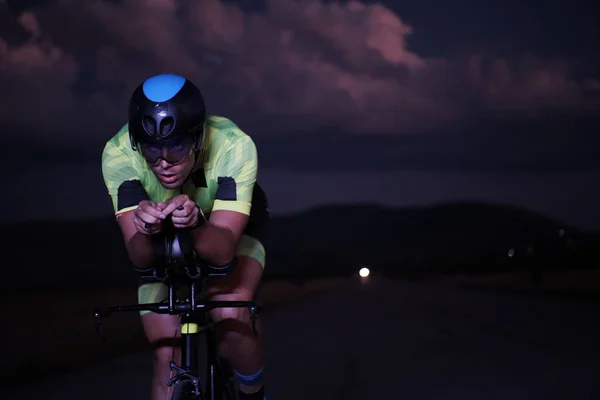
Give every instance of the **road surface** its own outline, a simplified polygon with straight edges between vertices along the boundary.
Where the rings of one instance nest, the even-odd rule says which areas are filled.
[[[598,321],[600,304],[508,294],[467,292],[454,289],[375,279],[366,284],[352,282],[327,293],[319,293],[272,310],[264,315],[265,331],[268,346],[266,356],[268,372],[265,377],[269,400],[368,399],[509,399],[600,399],[600,325]],[[41,398],[80,399],[148,399],[151,357],[147,352],[124,357],[8,393],[2,398],[9,400]]]

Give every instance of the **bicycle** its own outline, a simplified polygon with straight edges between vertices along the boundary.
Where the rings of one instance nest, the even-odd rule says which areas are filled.
[[[152,303],[107,307],[94,310],[93,318],[95,328],[102,340],[106,340],[101,331],[101,321],[115,312],[132,311],[150,311],[162,314],[178,315],[182,318],[178,329],[182,335],[181,356],[181,366],[171,360],[170,368],[178,374],[166,380],[166,386],[175,386],[170,400],[236,400],[236,385],[231,368],[224,360],[217,356],[213,325],[208,313],[211,309],[234,307],[238,308],[247,307],[249,311],[253,330],[256,336],[256,319],[261,310],[261,304],[257,301],[211,301],[196,297],[199,282],[201,291],[208,277],[227,275],[236,267],[236,260],[224,266],[214,266],[198,261],[192,249],[190,236],[185,236],[185,230],[170,229],[165,232],[164,241],[164,258],[163,267],[153,268],[151,274],[145,279],[153,282],[160,281],[168,285],[168,303]],[[206,386],[202,385],[199,378],[199,335],[203,329],[205,333],[206,345]],[[187,286],[188,294],[185,298],[176,298],[175,286],[179,284]]]

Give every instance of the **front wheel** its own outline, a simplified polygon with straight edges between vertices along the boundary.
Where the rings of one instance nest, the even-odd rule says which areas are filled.
[[[218,364],[217,371],[217,380],[221,390],[220,389],[221,398],[224,400],[237,400],[237,387],[236,382],[234,378],[232,369],[224,360],[220,359]]]
[[[196,389],[193,383],[186,379],[184,380],[178,381],[175,385],[173,392],[171,396],[170,400],[198,400],[199,398],[195,393]]]

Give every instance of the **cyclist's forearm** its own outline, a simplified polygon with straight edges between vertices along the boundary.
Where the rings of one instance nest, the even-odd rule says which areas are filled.
[[[193,230],[194,245],[194,249],[199,256],[206,261],[215,265],[224,265],[228,263],[233,259],[235,252],[235,241],[234,234],[229,229],[220,227],[207,222],[200,227]]]
[[[137,232],[136,234],[131,237],[126,246],[130,261],[138,268],[142,269],[149,268],[153,265],[155,257],[154,250],[152,244],[151,236]]]

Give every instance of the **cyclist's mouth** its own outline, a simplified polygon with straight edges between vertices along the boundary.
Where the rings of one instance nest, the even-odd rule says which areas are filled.
[[[162,174],[158,176],[160,180],[166,183],[172,183],[176,181],[178,177],[178,174]]]

